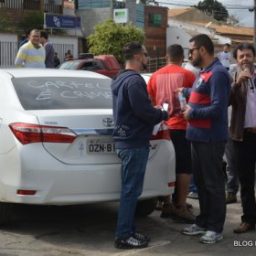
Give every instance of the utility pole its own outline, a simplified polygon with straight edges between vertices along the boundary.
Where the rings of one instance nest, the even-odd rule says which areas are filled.
[[[253,39],[253,44],[256,50],[256,0],[254,0],[254,5],[253,7],[248,9],[250,12],[253,12],[254,18],[254,26],[253,24],[254,28]]]

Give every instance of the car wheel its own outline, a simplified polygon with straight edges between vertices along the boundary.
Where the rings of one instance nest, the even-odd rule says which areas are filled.
[[[13,212],[13,204],[5,203],[0,202],[0,225],[3,225],[8,223],[12,220]]]
[[[136,215],[140,217],[145,217],[152,213],[155,209],[157,201],[157,198],[149,198],[151,199],[147,199],[139,201],[138,200],[136,211]]]

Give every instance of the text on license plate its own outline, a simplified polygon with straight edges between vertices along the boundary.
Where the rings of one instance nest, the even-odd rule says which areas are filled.
[[[90,153],[115,153],[115,144],[110,142],[106,143],[107,142],[99,142],[95,143],[88,143],[87,146],[87,152]]]

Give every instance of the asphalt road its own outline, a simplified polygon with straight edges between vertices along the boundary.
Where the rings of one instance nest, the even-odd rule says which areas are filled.
[[[116,222],[117,212],[117,204],[113,203],[90,205],[79,207],[50,207],[28,206],[20,206],[15,208],[15,220],[10,224],[0,229],[0,256],[88,256],[109,256],[148,255],[174,256],[187,255],[191,256],[212,255],[230,255],[234,256],[239,255],[255,255],[256,245],[256,232],[239,235],[233,234],[232,229],[239,223],[241,211],[240,203],[233,204],[228,206],[227,217],[224,234],[224,240],[214,245],[205,245],[198,242],[198,237],[190,237],[182,235],[179,231],[186,225],[174,222],[172,219],[161,219],[157,210],[147,218],[137,219],[138,229],[150,235],[152,240],[148,248],[137,250],[118,250],[113,247],[113,236]],[[197,200],[189,200],[193,205],[196,212],[198,211],[198,204]]]

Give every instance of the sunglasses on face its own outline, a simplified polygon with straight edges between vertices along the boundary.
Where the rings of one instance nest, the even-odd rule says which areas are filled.
[[[189,50],[188,54],[191,55],[193,54],[194,50],[198,50],[200,48],[196,47],[194,48],[189,49]]]

